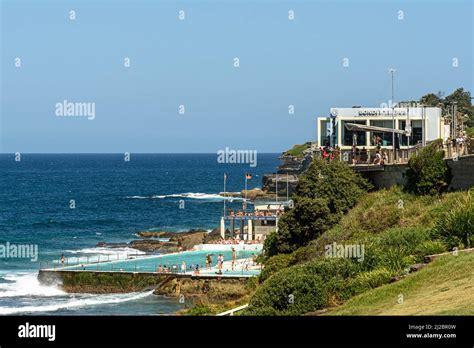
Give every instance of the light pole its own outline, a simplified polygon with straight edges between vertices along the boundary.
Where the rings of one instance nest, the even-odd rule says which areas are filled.
[[[391,94],[392,114],[392,146],[394,159],[395,161],[395,131],[394,133],[395,127],[394,107],[394,74],[396,71],[396,69],[392,68],[391,68],[388,70],[391,75]]]
[[[457,114],[457,101],[453,101],[453,138],[457,138]]]
[[[426,113],[425,105],[422,103],[418,103],[417,106],[422,108],[421,113],[422,111],[422,145],[423,147],[426,145],[425,132],[425,126],[426,118],[425,111]]]

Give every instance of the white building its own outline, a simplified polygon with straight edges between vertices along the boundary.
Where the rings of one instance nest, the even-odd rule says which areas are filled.
[[[418,107],[372,108],[354,107],[352,108],[330,108],[330,117],[317,117],[317,138],[318,146],[324,146],[328,144],[332,146],[338,146],[343,150],[349,150],[354,143],[359,147],[364,147],[369,150],[375,148],[374,138],[380,136],[383,148],[392,149],[393,132],[386,130],[395,128],[395,145],[402,149],[410,147],[419,143],[427,142],[441,138],[446,139],[449,135],[449,126],[445,126],[441,113],[441,108],[433,107]]]

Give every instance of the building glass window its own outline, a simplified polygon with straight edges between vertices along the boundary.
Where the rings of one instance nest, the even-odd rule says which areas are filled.
[[[375,141],[379,141],[381,146],[392,146],[393,134],[394,133],[388,132],[379,132],[371,131],[370,140],[370,144],[373,146],[377,145]],[[373,126],[393,129],[393,124],[392,120],[374,120],[370,121],[370,126]]]
[[[321,128],[320,133],[319,146],[323,146],[323,147],[330,144],[330,130],[329,126],[330,122],[329,120],[323,120],[320,122],[320,126]]]
[[[342,145],[345,146],[352,146],[354,142],[354,135],[356,136],[355,139],[358,146],[365,146],[366,144],[366,131],[351,131],[347,129],[346,130],[345,124],[348,123],[353,123],[357,124],[366,125],[366,121],[354,120],[347,120],[345,121],[341,121],[342,125],[342,130],[341,128],[342,134]]]
[[[411,135],[408,139],[408,137],[404,135],[401,136],[401,141],[400,145],[403,146],[408,146],[408,140],[411,147],[412,146],[422,142],[422,121],[420,120],[413,120],[409,123],[411,123],[412,130]],[[406,125],[406,120],[401,120],[400,119],[399,124],[400,129],[404,130]]]

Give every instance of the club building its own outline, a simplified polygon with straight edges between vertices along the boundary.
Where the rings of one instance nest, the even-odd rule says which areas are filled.
[[[353,144],[370,149],[375,148],[374,140],[376,136],[381,138],[382,147],[392,149],[393,132],[395,134],[395,146],[404,149],[420,143],[425,143],[440,138],[446,139],[449,135],[449,125],[445,125],[441,113],[441,108],[433,107],[415,107],[375,108],[354,107],[350,108],[330,108],[330,117],[317,117],[317,136],[318,146],[338,146],[343,150],[349,150]],[[395,128],[394,132],[389,130]]]

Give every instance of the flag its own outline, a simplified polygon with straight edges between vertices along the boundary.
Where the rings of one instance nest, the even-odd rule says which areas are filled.
[[[246,179],[248,180],[252,179],[252,175],[250,173],[246,173]]]
[[[224,173],[224,181],[228,180],[227,179],[227,175],[228,174]]]

